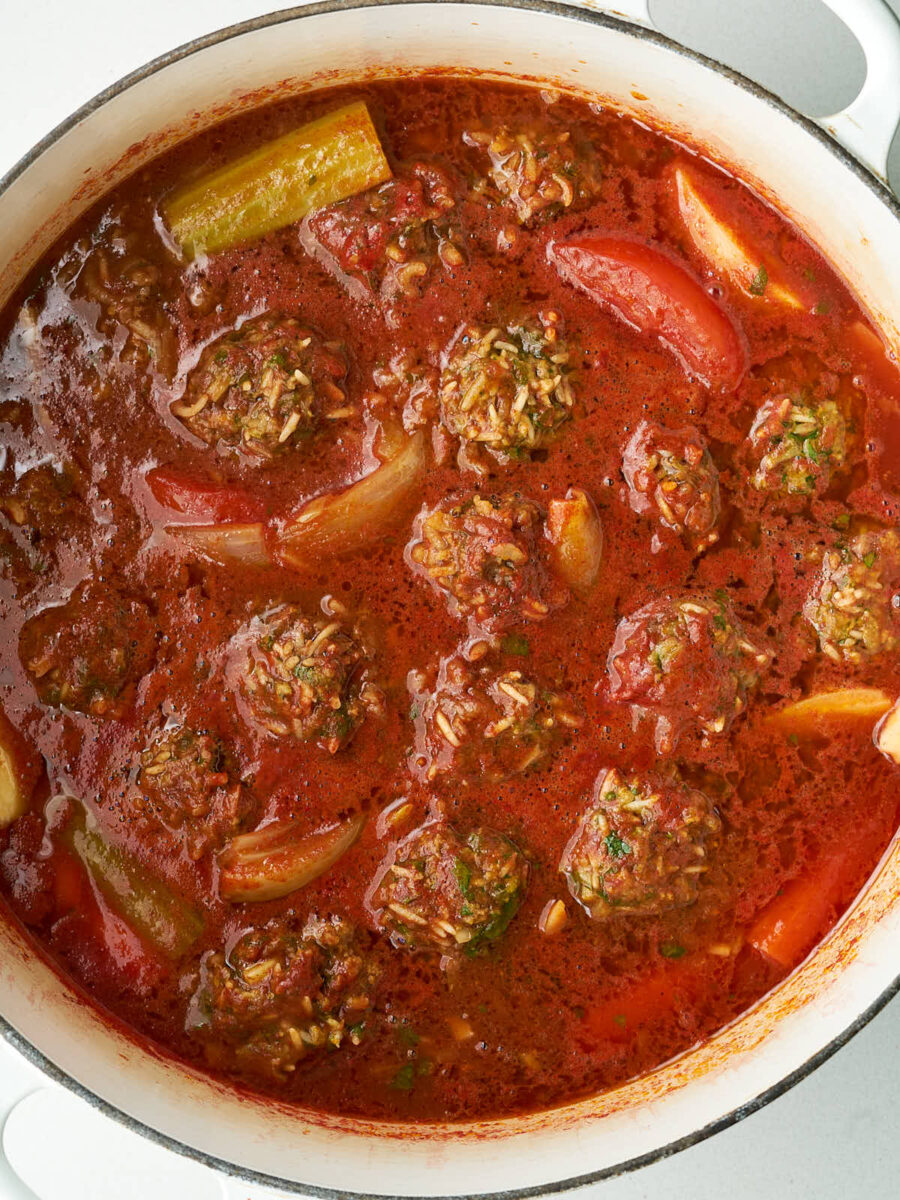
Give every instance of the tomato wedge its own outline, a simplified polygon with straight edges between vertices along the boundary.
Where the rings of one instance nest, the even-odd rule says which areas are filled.
[[[162,507],[189,519],[212,524],[231,522],[245,523],[258,521],[265,515],[263,504],[241,488],[225,483],[188,476],[170,468],[163,467],[150,470],[146,476],[146,482],[154,498]]]
[[[561,277],[640,332],[653,335],[676,356],[688,373],[711,389],[732,390],[737,386],[747,366],[747,353],[742,333],[697,279],[666,250],[631,238],[590,232],[549,246],[548,255]]]

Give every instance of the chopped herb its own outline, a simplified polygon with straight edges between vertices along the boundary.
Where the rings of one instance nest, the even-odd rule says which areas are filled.
[[[619,1026],[623,1028],[626,1026],[627,1020],[625,1014],[617,1014],[613,1016],[613,1021]]]
[[[832,305],[830,301],[826,300],[822,300],[817,303],[814,310],[815,314],[820,315],[827,315],[832,310]]]
[[[390,1087],[395,1090],[406,1091],[412,1090],[415,1080],[415,1065],[410,1061],[397,1071],[390,1083]]]
[[[308,185],[311,186],[316,183],[318,178],[317,174],[314,173],[309,176],[308,181]]]
[[[409,715],[410,719],[414,721],[418,718],[420,714],[420,710],[418,704],[414,703],[410,706]]]
[[[799,743],[799,738],[796,733],[792,733],[788,735],[787,741],[792,745],[796,747]]]
[[[471,881],[471,869],[462,859],[456,858],[454,865],[454,872],[460,891],[464,897],[468,897]]]
[[[848,528],[850,524],[850,513],[844,513],[835,518],[832,524],[836,530],[844,530]]]
[[[513,633],[504,636],[501,640],[501,648],[503,652],[510,654],[521,656],[526,656],[530,654],[530,644],[528,640],[524,635]]]
[[[764,265],[760,265],[759,269],[749,285],[749,290],[752,295],[757,296],[763,296],[768,282],[768,274]]]
[[[686,952],[684,947],[678,943],[673,941],[668,941],[660,944],[660,954],[664,957],[670,959],[680,959]]]
[[[874,566],[877,556],[875,551],[871,551],[863,556],[863,561],[866,567],[871,569]]]
[[[400,1044],[406,1048],[411,1049],[417,1046],[420,1040],[420,1036],[409,1026],[404,1024],[400,1026],[397,1032],[397,1036]]]
[[[613,830],[604,839],[604,843],[610,856],[618,859],[622,858],[631,853],[629,845]]]

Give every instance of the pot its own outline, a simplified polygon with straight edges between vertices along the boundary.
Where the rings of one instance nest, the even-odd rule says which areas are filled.
[[[186,136],[247,106],[340,82],[433,69],[530,79],[594,97],[667,129],[736,171],[798,223],[842,272],[892,344],[900,342],[900,207],[880,180],[900,109],[900,29],[881,0],[827,0],[858,34],[870,69],[864,89],[847,111],[816,125],[733,73],[653,32],[643,0],[617,0],[618,15],[538,0],[379,2],[326,0],[219,32],[166,55],[100,95],[48,136],[0,184],[0,302],[72,219],[125,175]],[[612,1092],[547,1113],[451,1126],[404,1127],[305,1113],[231,1090],[153,1051],[104,1019],[44,962],[17,927],[0,920],[0,1032],[44,1072],[152,1139],[239,1177],[313,1195],[453,1196],[486,1193],[521,1196],[545,1194],[637,1167],[700,1140],[780,1094],[841,1046],[900,988],[900,843],[895,839],[858,900],[835,929],[785,983],[711,1040]]]

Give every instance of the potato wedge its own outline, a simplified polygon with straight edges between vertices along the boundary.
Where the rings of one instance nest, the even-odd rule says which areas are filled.
[[[877,748],[887,759],[900,766],[900,700],[897,700],[879,722],[875,730],[874,741]]]
[[[713,271],[723,273],[750,298],[774,301],[794,309],[807,307],[798,291],[787,284],[782,270],[770,260],[766,260],[749,242],[716,216],[707,199],[702,196],[697,182],[686,168],[680,166],[673,170],[679,211],[687,232],[697,250],[706,258]]]
[[[0,712],[0,830],[22,816],[27,809],[38,775],[37,769],[27,761],[27,752],[21,737]]]
[[[891,706],[891,698],[880,689],[869,687],[852,687],[813,694],[773,712],[766,717],[766,724],[799,736],[808,736],[817,732],[827,723],[855,721],[873,723],[883,716]]]
[[[593,501],[582,489],[570,488],[563,500],[551,500],[548,506],[547,533],[553,547],[552,557],[558,573],[573,590],[582,595],[588,592],[596,582],[602,561],[603,537],[601,521]]]
[[[21,786],[12,756],[6,746],[0,744],[0,828],[6,827],[26,811],[28,799]]]

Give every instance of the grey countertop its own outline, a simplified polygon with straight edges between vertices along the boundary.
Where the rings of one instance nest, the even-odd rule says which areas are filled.
[[[691,1149],[638,1172],[581,1192],[613,1200],[734,1200],[849,1200],[900,1196],[900,1002],[898,998],[834,1058],[784,1096],[740,1124]],[[122,4],[120,0],[5,0],[1,20],[4,65],[0,77],[0,175],[75,107],[122,75],[173,46],[214,29],[279,6],[268,0],[157,0],[150,4]],[[863,79],[865,60],[848,31],[816,0],[651,0],[652,14],[663,31],[747,73],[810,115],[823,115],[848,103]],[[0,1125],[11,1100],[40,1083],[0,1045]],[[0,1200],[17,1200],[31,1194],[17,1187],[0,1162]],[[225,1189],[232,1200],[260,1200],[262,1192],[231,1185]],[[891,177],[900,186],[900,143],[895,139]],[[100,1149],[108,1132],[96,1127],[83,1135]],[[68,1192],[94,1198],[89,1182]],[[159,1191],[150,1185],[145,1200],[158,1200]],[[90,1150],[73,1172],[86,1168]],[[131,1190],[132,1200],[144,1200],[144,1194]],[[900,13],[900,0],[889,2]]]

